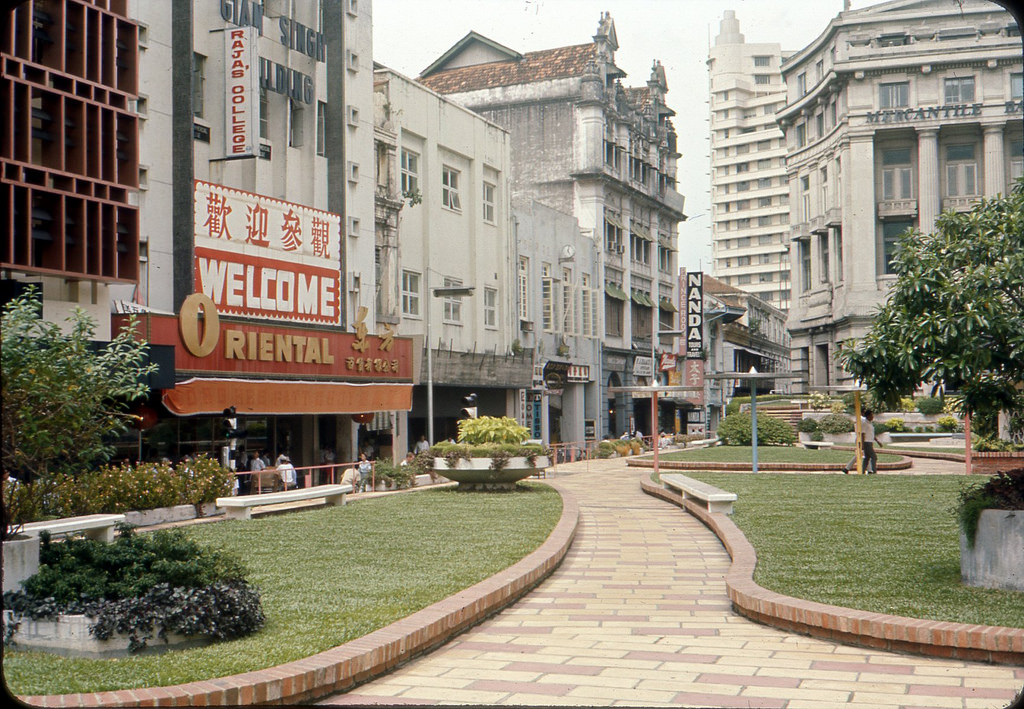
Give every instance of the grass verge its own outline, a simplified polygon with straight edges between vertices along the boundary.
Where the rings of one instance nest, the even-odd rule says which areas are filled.
[[[249,570],[249,579],[260,588],[267,623],[262,631],[249,637],[198,648],[111,660],[69,659],[45,653],[5,651],[3,661],[4,679],[10,692],[21,695],[73,693],[176,684],[251,671],[303,658],[368,634],[498,572],[535,550],[547,537],[561,516],[561,499],[557,492],[543,484],[523,483],[512,493],[469,493],[448,489],[387,496],[348,504],[245,521],[222,522],[189,527],[189,534],[202,543],[222,548],[239,556]]]
[[[969,483],[965,478],[952,476],[808,476],[768,474],[698,472],[686,474],[737,494],[733,519],[756,550],[758,558],[755,580],[762,587],[790,596],[845,607],[921,619],[1024,628],[1024,593],[964,586],[960,581],[959,530],[952,511],[961,488]]]
[[[852,451],[814,450],[791,446],[762,446],[758,445],[758,459],[760,463],[800,463],[842,465],[850,461]],[[710,448],[663,452],[659,454],[659,460],[666,460],[714,462],[741,462],[750,463],[752,458],[752,446],[715,446]],[[879,462],[888,463],[899,462],[900,456],[878,452],[877,448]]]

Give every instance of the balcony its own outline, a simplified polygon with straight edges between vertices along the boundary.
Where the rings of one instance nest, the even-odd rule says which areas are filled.
[[[915,217],[918,212],[918,204],[916,199],[902,199],[898,200],[882,200],[877,203],[878,217],[882,219],[904,217]]]
[[[825,221],[825,217],[822,215],[817,215],[812,217],[809,223],[811,233],[816,234],[826,234],[828,230]]]
[[[833,207],[826,210],[825,217],[825,225],[828,227],[841,227],[842,223],[842,210],[838,207]]]
[[[968,212],[980,201],[980,196],[952,196],[943,198],[942,203],[942,211]]]

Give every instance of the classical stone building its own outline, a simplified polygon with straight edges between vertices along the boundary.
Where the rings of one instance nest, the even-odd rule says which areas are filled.
[[[781,63],[788,54],[776,43],[746,43],[734,11],[725,11],[719,31],[709,51],[711,156],[711,215],[713,258],[712,273],[720,281],[757,295],[776,307],[788,309],[790,299],[789,224],[789,186],[786,177],[784,136],[775,119],[775,113],[785,104],[786,88],[782,80]]]
[[[1005,193],[1024,169],[1022,71],[1022,41],[1016,20],[1001,7],[985,0],[898,0],[839,14],[810,45],[789,57],[781,67],[787,89],[786,105],[777,115],[786,135],[791,220],[793,297],[789,313],[795,372],[805,372],[812,387],[851,383],[835,362],[836,351],[845,341],[862,336],[870,326],[874,307],[882,303],[895,278],[891,265],[898,235],[910,228],[928,232],[942,210],[966,211],[982,197]]]
[[[654,341],[656,330],[675,328],[677,223],[685,218],[683,197],[676,190],[676,138],[665,96],[668,89],[663,68],[655,61],[645,86],[625,87],[625,73],[614,63],[618,42],[613,19],[605,12],[590,43],[520,54],[472,31],[424,71],[418,80],[509,130],[512,149],[511,191],[514,199],[533,200],[576,218],[583,233],[602,249],[602,272],[597,276],[603,289],[601,402],[587,402],[586,409],[601,410],[598,435],[616,434],[633,427],[649,430],[649,402],[607,392],[607,387],[651,381],[654,354],[662,344]],[[547,327],[541,320],[522,320],[520,329]],[[560,273],[553,274],[553,287],[562,286]]]

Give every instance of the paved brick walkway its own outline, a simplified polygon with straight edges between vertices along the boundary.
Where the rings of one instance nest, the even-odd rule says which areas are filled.
[[[626,469],[621,460],[561,466],[551,483],[572,492],[580,504],[580,530],[561,568],[522,600],[435,651],[379,679],[321,702],[329,705],[408,704],[611,705],[816,708],[832,706],[998,708],[1007,706],[1024,684],[1024,669],[873,651],[790,634],[748,621],[732,613],[722,579],[731,561],[716,537],[697,520],[668,503],[641,493],[638,481],[650,471]]]

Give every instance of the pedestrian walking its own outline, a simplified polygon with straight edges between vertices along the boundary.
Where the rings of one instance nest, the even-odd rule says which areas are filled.
[[[866,474],[877,474],[877,454],[874,447],[875,439],[875,434],[872,422],[874,418],[873,410],[868,409],[864,409],[861,420],[861,437],[863,453],[863,469]],[[853,458],[842,468],[844,474],[848,474],[852,466],[856,466],[857,461],[856,453]]]
[[[370,479],[372,474],[373,466],[366,453],[360,453],[358,468],[360,478],[359,481],[359,492],[364,492],[370,483]]]

